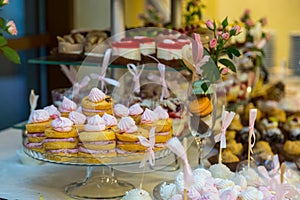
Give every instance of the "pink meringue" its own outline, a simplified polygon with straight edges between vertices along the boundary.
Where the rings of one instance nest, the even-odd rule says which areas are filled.
[[[138,128],[137,127],[135,124],[135,121],[130,117],[122,117],[118,124],[118,128],[120,132],[132,133],[137,131]]]
[[[85,130],[88,131],[100,131],[105,130],[106,126],[105,128],[105,122],[99,115],[95,115],[92,117],[88,118],[88,121],[86,125],[85,126]]]
[[[106,96],[100,89],[96,88],[93,88],[90,92],[88,96],[89,100],[93,102],[99,102],[103,100],[103,98],[104,100]]]
[[[72,111],[71,113],[70,111],[68,118],[69,116],[69,118],[75,125],[79,125],[84,124],[86,120],[86,116],[81,113],[80,113],[76,111]]]
[[[29,123],[36,123],[48,121],[50,119],[50,115],[49,114],[46,110],[40,109],[36,110],[33,110],[30,115],[28,122]]]
[[[143,110],[139,103],[137,103],[133,105],[129,108],[129,114],[130,116],[139,115],[143,113]]]
[[[120,117],[127,117],[129,114],[129,109],[125,106],[121,104],[116,104],[114,107],[114,112],[115,116]]]
[[[114,126],[118,125],[117,124],[117,119],[113,116],[106,113],[105,112],[103,116],[102,117],[102,118],[105,122],[105,126],[109,127]]]
[[[49,113],[51,119],[54,119],[61,116],[60,112],[58,110],[54,105],[49,105],[51,106],[47,106],[42,109],[45,110]]]
[[[63,99],[61,106],[61,107],[60,111],[63,112],[69,112],[74,111],[78,108],[77,107],[76,103],[71,100],[68,98],[64,96]]]
[[[145,124],[149,124],[154,122],[158,120],[158,118],[157,114],[153,112],[153,111],[147,108],[146,108],[142,116],[141,122]]]
[[[52,126],[54,130],[61,132],[66,132],[71,131],[73,123],[70,119],[64,117],[60,117],[55,119],[52,121]]]
[[[160,120],[161,119],[164,120],[164,119],[168,119],[169,117],[169,115],[167,111],[160,106],[157,106],[154,110],[153,112],[156,113],[156,114]]]

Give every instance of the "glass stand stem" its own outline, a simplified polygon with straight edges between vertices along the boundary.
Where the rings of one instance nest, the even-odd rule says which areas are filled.
[[[88,166],[85,178],[79,182],[72,183],[66,186],[65,191],[70,197],[78,199],[119,199],[123,197],[126,191],[128,191],[134,188],[134,186],[127,182],[121,181],[116,178],[114,174],[114,169],[109,166],[103,166],[97,167],[98,169],[93,168],[92,166]],[[100,169],[101,171],[95,176],[93,176],[93,172]]]
[[[203,153],[203,147],[204,139],[200,137],[197,137],[196,135],[195,140],[197,146],[198,152],[198,164],[199,168],[204,168],[203,159],[203,155],[202,157]]]

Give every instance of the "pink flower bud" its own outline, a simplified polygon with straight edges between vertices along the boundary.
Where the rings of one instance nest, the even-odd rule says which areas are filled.
[[[222,34],[222,38],[225,40],[228,40],[229,38],[229,33],[227,32]]]
[[[9,4],[9,0],[3,0],[2,4],[3,2],[3,5]]]
[[[246,22],[247,25],[249,26],[253,26],[254,24],[254,23],[251,19],[247,19]]]
[[[222,31],[218,31],[217,34],[217,36],[221,36],[223,32]]]
[[[14,21],[11,20],[7,23],[8,31],[11,35],[17,35],[17,29],[15,24]]]
[[[212,29],[214,29],[214,25],[212,21],[211,20],[207,20],[206,23],[207,28]]]
[[[229,68],[225,67],[226,68],[223,68],[221,73],[223,74],[221,75],[225,75],[229,72]]]
[[[217,44],[217,41],[214,37],[211,41],[210,39],[210,45],[209,43],[210,47],[211,48],[216,48]]]
[[[234,33],[236,34],[240,33],[241,27],[237,25],[236,24],[233,28],[233,30],[237,31]]]
[[[251,13],[250,9],[246,9],[244,13],[246,15],[250,15],[250,11]]]
[[[264,16],[261,20],[262,26],[268,25],[267,24],[267,18],[265,17]]]

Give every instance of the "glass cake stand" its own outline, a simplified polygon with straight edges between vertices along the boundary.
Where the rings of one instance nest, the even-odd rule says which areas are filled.
[[[71,183],[65,187],[65,191],[70,197],[78,199],[119,199],[123,197],[126,191],[128,191],[134,188],[134,185],[128,182],[124,181],[118,179],[115,174],[114,167],[120,166],[121,167],[127,165],[140,163],[144,156],[144,154],[135,154],[126,156],[106,157],[101,157],[99,163],[94,163],[90,162],[86,158],[80,157],[58,156],[55,157],[55,161],[53,158],[48,158],[49,154],[41,153],[33,150],[26,147],[27,139],[28,138],[24,138],[23,143],[23,147],[25,154],[37,160],[43,161],[56,164],[67,165],[82,166],[87,167],[86,174],[82,181]],[[155,159],[161,159],[168,156],[171,152],[166,148],[155,152]],[[100,173],[96,173],[95,168],[97,168],[97,172],[101,171]]]

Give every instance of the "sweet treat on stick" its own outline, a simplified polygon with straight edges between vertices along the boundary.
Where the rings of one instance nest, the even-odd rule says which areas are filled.
[[[28,140],[28,142],[26,145],[27,147],[36,151],[43,152],[43,147],[42,143],[43,141],[46,137],[44,133],[46,128],[50,126],[51,123],[49,114],[46,110],[40,109],[36,110],[33,110],[26,125],[26,132]]]
[[[140,189],[133,189],[131,190],[126,192],[125,195],[126,196],[123,196],[121,200],[152,200],[152,198],[148,192],[144,190]]]
[[[88,96],[87,96],[82,99],[82,112],[87,116],[91,116],[98,115],[102,116],[104,113],[111,114],[113,113],[113,100],[110,96],[106,95],[100,90],[97,88],[93,88],[90,92]]]
[[[43,142],[43,146],[45,150],[45,155],[48,159],[60,161],[69,161],[73,159],[75,157],[77,157],[78,147],[78,133],[76,129],[73,125],[73,123],[70,119],[63,117],[59,117],[52,121],[51,126],[45,130],[46,139]]]
[[[76,103],[68,98],[64,96],[63,99],[60,110],[61,114],[62,117],[66,117],[67,118],[70,112],[75,111],[76,111],[77,107]]]

